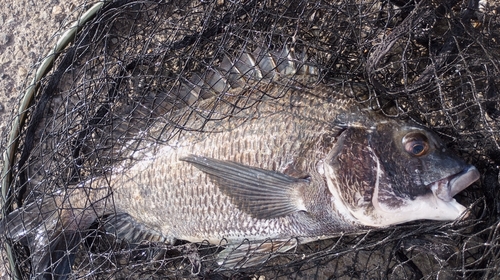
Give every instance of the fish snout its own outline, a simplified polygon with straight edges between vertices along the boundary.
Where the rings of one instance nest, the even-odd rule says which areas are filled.
[[[446,202],[450,202],[454,196],[466,188],[479,179],[480,175],[477,169],[473,166],[468,166],[460,172],[440,180],[434,183],[431,187],[431,189],[435,196],[442,200]]]

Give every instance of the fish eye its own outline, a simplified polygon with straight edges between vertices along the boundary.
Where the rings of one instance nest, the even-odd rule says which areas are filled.
[[[428,153],[429,149],[429,142],[427,138],[423,133],[417,132],[413,132],[404,136],[402,141],[406,152],[413,156],[418,156],[416,157],[422,156]]]

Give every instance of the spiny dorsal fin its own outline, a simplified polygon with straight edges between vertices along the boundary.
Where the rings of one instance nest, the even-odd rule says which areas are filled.
[[[305,179],[298,179],[278,172],[252,167],[229,161],[223,161],[205,157],[191,155],[180,159],[192,164],[196,167],[210,176],[221,191],[226,195],[230,197],[232,203],[234,204],[241,210],[256,218],[263,219],[275,218],[288,215],[300,211],[306,211],[301,195],[301,188],[306,187],[310,182]]]

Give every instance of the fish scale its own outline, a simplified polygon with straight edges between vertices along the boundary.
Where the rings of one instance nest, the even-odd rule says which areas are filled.
[[[162,232],[169,233],[174,232],[173,237],[191,241],[231,239],[243,236],[252,237],[251,232],[257,229],[265,229],[252,238],[257,239],[278,237],[301,234],[304,229],[287,228],[292,222],[285,218],[279,218],[270,222],[258,220],[243,212],[233,205],[229,201],[206,176],[200,178],[200,172],[188,163],[179,161],[180,158],[193,154],[209,156],[223,160],[230,160],[265,169],[280,166],[284,170],[284,163],[293,162],[298,150],[308,141],[317,141],[318,137],[327,131],[325,124],[332,123],[336,117],[329,112],[338,111],[337,105],[324,106],[320,100],[310,101],[306,92],[293,91],[282,99],[287,101],[293,94],[305,96],[301,98],[295,97],[299,102],[287,104],[282,101],[264,101],[257,109],[260,118],[256,121],[243,124],[230,131],[203,135],[204,139],[191,143],[187,134],[198,134],[195,132],[185,133],[182,141],[190,144],[185,147],[165,148],[168,152],[159,151],[156,158],[146,160],[149,162],[146,167],[139,163],[126,172],[130,174],[149,174],[155,178],[148,181],[159,183],[147,185],[152,190],[159,190],[166,206],[161,213],[155,213],[155,209],[148,209],[147,195],[131,202],[124,198],[134,196],[128,191],[136,188],[129,187],[121,174],[114,175],[110,182],[110,186],[121,186],[114,189],[115,204],[119,212],[122,209],[138,220],[147,224],[151,217],[155,217],[155,221],[150,221],[151,225],[162,225]],[[212,208],[212,212],[201,211],[198,206],[204,203],[199,193],[206,193],[209,206],[223,200],[225,204]],[[310,116],[302,117],[303,110],[295,112],[296,108],[306,107],[316,112],[316,123]],[[312,161],[317,161],[314,157],[325,157],[314,150],[305,154]],[[178,225],[174,231],[170,225],[189,224],[180,231]],[[275,107],[294,108],[287,111],[283,108],[278,115]],[[203,231],[208,228],[219,230],[215,232]],[[178,212],[179,207],[185,208],[187,212]],[[249,230],[244,227],[249,224],[254,225]],[[189,223],[185,220],[194,220],[196,223]],[[179,200],[172,199],[171,194]],[[127,202],[121,206],[121,201]],[[316,103],[313,108],[311,103]],[[228,144],[231,148],[227,149]]]
[[[479,178],[478,171],[447,150],[437,136],[426,128],[407,121],[385,118],[355,102],[353,97],[366,96],[369,91],[364,85],[344,82],[322,84],[317,82],[317,69],[302,63],[299,67],[290,52],[286,48],[281,52],[266,53],[258,50],[252,54],[245,53],[235,60],[225,57],[219,69],[202,77],[195,75],[178,89],[177,104],[160,104],[154,108],[141,105],[131,114],[136,123],[119,124],[113,134],[129,136],[128,126],[140,127],[139,139],[146,134],[165,143],[149,146],[150,141],[115,144],[116,154],[129,159],[117,163],[110,172],[41,198],[12,212],[2,224],[2,230],[12,241],[33,240],[28,245],[32,255],[34,275],[55,272],[65,273],[71,268],[68,258],[51,260],[51,244],[64,242],[66,236],[81,238],[79,232],[88,228],[98,218],[108,215],[102,222],[107,230],[132,243],[147,241],[173,242],[178,239],[194,242],[208,241],[213,244],[223,244],[225,249],[218,254],[217,261],[223,269],[259,265],[278,252],[286,252],[299,244],[372,228],[386,227],[420,219],[453,220],[462,217],[466,209],[452,197]],[[67,255],[73,255],[78,246],[67,248]],[[140,147],[141,151],[126,154],[131,147]],[[155,116],[142,122],[139,116]],[[173,98],[159,98],[168,103]],[[106,139],[114,135],[101,135]],[[124,113],[119,107],[115,112]]]

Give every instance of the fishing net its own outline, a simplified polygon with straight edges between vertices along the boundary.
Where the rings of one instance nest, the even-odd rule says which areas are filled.
[[[38,83],[27,86],[36,90],[26,109],[15,113],[12,119],[13,137],[2,144],[12,153],[7,159],[3,177],[4,215],[37,199],[97,176],[103,176],[116,165],[129,166],[136,159],[175,139],[184,131],[215,130],[232,116],[244,114],[266,98],[280,98],[287,89],[304,83],[298,78],[305,74],[314,78],[311,85],[328,84],[346,92],[354,100],[389,118],[409,118],[438,132],[451,148],[480,170],[481,180],[457,196],[457,200],[469,207],[469,218],[455,222],[419,221],[385,229],[363,231],[357,234],[340,234],[335,238],[302,245],[259,266],[230,270],[220,270],[214,258],[223,247],[206,243],[183,243],[142,242],[134,245],[117,237],[109,227],[104,227],[106,217],[99,219],[88,229],[79,233],[78,242],[66,241],[78,249],[69,278],[102,279],[141,278],[154,279],[185,278],[232,279],[494,279],[500,272],[498,220],[500,216],[498,167],[500,159],[500,102],[497,90],[500,82],[500,29],[499,4],[494,1],[422,1],[388,0],[358,1],[354,0],[204,1],[112,1],[104,3],[85,22],[81,22],[69,46],[58,52],[53,67]],[[24,243],[3,239],[11,254],[11,274],[26,279],[33,277],[31,260],[35,254]],[[222,66],[229,61],[241,71],[249,59],[258,60],[267,57],[285,78],[275,79],[272,71],[266,72],[250,67],[244,73],[235,73]],[[221,104],[232,104],[231,111],[217,111]],[[240,80],[231,77],[240,74]]]

